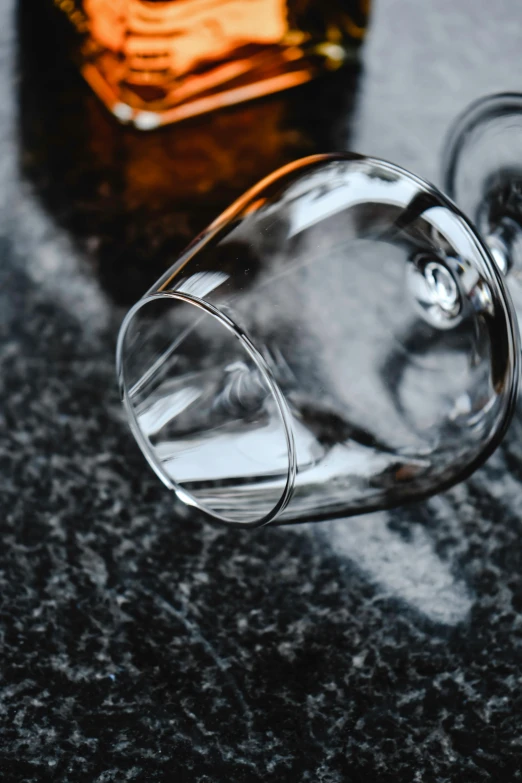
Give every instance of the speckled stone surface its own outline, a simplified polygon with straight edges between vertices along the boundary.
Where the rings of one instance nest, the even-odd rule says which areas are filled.
[[[215,116],[145,137],[115,127],[67,65],[40,16],[44,1],[0,5],[0,602],[0,775],[1,781],[99,783],[126,781],[385,783],[508,782],[522,779],[522,414],[514,423],[505,445],[471,481],[420,506],[349,520],[249,532],[213,527],[174,508],[172,498],[146,467],[122,417],[113,371],[114,338],[126,307],[192,236],[256,178],[291,158],[318,149],[348,148],[383,156],[435,179],[444,129],[469,100],[492,90],[520,88],[520,9],[512,0],[421,3],[416,0],[377,0],[361,72]]]

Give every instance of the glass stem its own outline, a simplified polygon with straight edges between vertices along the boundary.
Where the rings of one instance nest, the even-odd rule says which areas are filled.
[[[522,252],[522,226],[510,217],[504,217],[491,232],[485,237],[485,241],[497,266],[503,275],[507,275],[516,263],[518,254]]]

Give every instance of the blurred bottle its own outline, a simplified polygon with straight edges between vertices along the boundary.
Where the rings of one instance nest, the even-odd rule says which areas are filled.
[[[78,33],[76,52],[83,76],[110,111],[122,122],[132,124],[140,129],[149,129],[300,84],[327,70],[335,70],[352,58],[363,40],[367,26],[370,0],[52,0],[66,14]]]
[[[190,241],[238,197],[259,180],[284,164],[306,155],[351,148],[352,117],[356,112],[363,62],[359,56],[345,66],[296,88],[160,128],[154,133],[141,133],[131,124],[123,125],[113,121],[101,102],[87,86],[71,58],[71,46],[78,53],[78,37],[68,15],[58,10],[52,1],[17,0],[17,78],[19,165],[46,211],[69,236],[92,266],[104,290],[119,304],[130,306],[173,262]],[[83,17],[73,17],[77,25]]]

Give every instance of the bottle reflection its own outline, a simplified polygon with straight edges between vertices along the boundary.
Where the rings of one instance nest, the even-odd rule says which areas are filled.
[[[349,144],[349,120],[354,107],[359,71],[354,65],[292,91],[191,120],[146,134],[118,125],[84,83],[71,60],[68,47],[69,23],[49,5],[20,0],[18,8],[19,55],[19,116],[22,171],[33,184],[44,205],[58,223],[68,230],[95,267],[101,283],[119,305],[133,303],[172,263],[181,250],[230,203],[261,178],[291,160],[318,151],[346,148]]]

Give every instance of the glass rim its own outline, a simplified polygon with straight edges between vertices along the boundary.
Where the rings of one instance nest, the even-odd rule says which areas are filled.
[[[211,519],[237,527],[260,527],[273,522],[290,502],[294,490],[297,473],[297,456],[292,424],[292,416],[285,398],[265,359],[245,332],[230,317],[208,302],[190,294],[179,292],[156,291],[141,298],[126,314],[119,331],[116,350],[116,368],[121,397],[132,433],[148,463],[166,487],[173,490],[178,499],[185,504],[195,508]],[[282,422],[287,450],[287,477],[285,486],[278,501],[266,515],[248,522],[238,522],[211,510],[168,475],[155,455],[147,438],[141,430],[129,392],[129,388],[125,375],[125,353],[124,344],[129,326],[141,309],[153,301],[180,301],[195,307],[213,318],[223,327],[237,338],[243,348],[255,364],[273,398]]]

